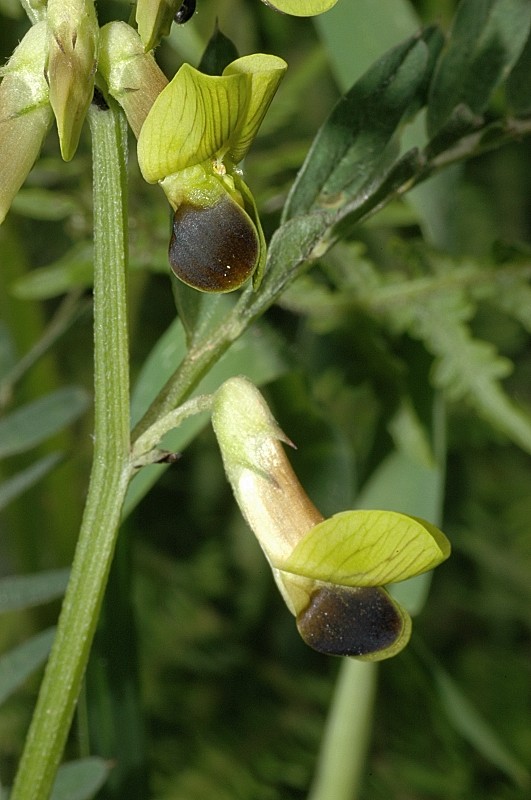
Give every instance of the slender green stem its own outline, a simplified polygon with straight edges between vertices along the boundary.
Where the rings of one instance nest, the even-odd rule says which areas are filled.
[[[203,411],[211,410],[213,399],[212,395],[201,395],[192,399],[163,416],[152,425],[136,440],[131,452],[132,463],[135,468],[153,462],[156,458],[155,448],[165,434],[178,426],[187,418]]]
[[[93,140],[94,176],[95,273],[94,278],[95,383],[95,425],[94,458],[87,500],[71,575],[59,621],[57,634],[42,684],[36,708],[11,796],[12,800],[45,800],[49,797],[74,712],[94,633],[115,545],[122,505],[131,472],[129,453],[129,397],[125,278],[126,256],[126,126],[121,112],[93,107],[88,111]]]
[[[377,667],[374,663],[343,659],[323,739],[315,778],[308,800],[355,800],[359,797],[372,725],[373,704],[375,695]]]

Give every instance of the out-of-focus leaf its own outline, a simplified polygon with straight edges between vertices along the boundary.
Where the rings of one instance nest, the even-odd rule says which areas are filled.
[[[80,211],[79,204],[69,195],[54,191],[41,188],[26,188],[20,190],[13,200],[12,209],[21,215],[34,219],[55,221],[64,219]]]
[[[9,18],[16,19],[20,19],[23,15],[23,8],[18,0],[0,0],[0,13]]]
[[[188,286],[181,281],[175,280],[172,284],[179,317],[186,332],[187,342],[189,346],[196,340],[207,334],[208,330],[226,315],[235,302],[234,296],[223,294],[212,294],[200,292]]]
[[[6,375],[13,366],[16,360],[14,344],[8,328],[1,320],[0,322],[0,380]]]
[[[18,689],[32,673],[44,663],[48,656],[55,633],[55,628],[51,628],[42,632],[0,657],[0,704]]]
[[[221,75],[228,64],[237,59],[239,54],[235,45],[232,41],[222,33],[216,23],[215,29],[209,41],[198,66],[198,70],[203,73],[210,75]]]
[[[59,768],[52,792],[50,800],[90,800],[104,784],[112,768],[112,763],[96,756],[67,763]]]
[[[502,771],[521,787],[528,787],[531,776],[523,764],[512,754],[499,737],[494,727],[487,722],[453,680],[441,667],[437,666],[434,670],[434,675],[440,698],[445,711],[456,729],[467,741],[492,764]]]
[[[436,69],[430,91],[428,110],[428,129],[431,135],[438,131],[458,106],[465,105],[475,114],[481,114],[486,108],[493,91],[504,79],[519,57],[527,38],[531,23],[531,4],[526,0],[479,0],[470,3],[465,0],[460,3],[453,22],[448,45]]]
[[[54,453],[44,457],[24,470],[19,472],[11,478],[0,483],[0,511],[15,499],[36,483],[53,469],[53,468],[61,459],[61,453]]]
[[[11,285],[11,292],[16,298],[27,300],[38,300],[52,298],[63,294],[75,288],[84,288],[92,286],[93,276],[93,255],[92,244],[83,243],[74,247],[63,256],[52,264],[30,271]]]
[[[419,29],[420,22],[409,0],[379,0],[378,4],[370,0],[356,0],[356,2],[341,1],[328,13],[316,18],[315,23],[327,52],[341,89],[345,91],[386,51]]]
[[[529,79],[531,72],[531,36],[529,36],[524,48],[507,81],[507,98],[513,111],[516,115],[523,116],[527,114],[531,111],[531,82]]]
[[[24,452],[42,442],[68,425],[80,416],[88,407],[90,398],[86,391],[78,387],[65,387],[22,407],[0,420],[0,457],[6,457]]]
[[[46,603],[61,597],[65,593],[69,575],[69,569],[57,569],[29,575],[19,575],[0,579],[0,612],[5,612],[23,609]]]
[[[290,193],[283,216],[289,218],[317,207],[333,212],[361,192],[363,186],[374,179],[374,175],[384,173],[399,154],[393,137],[397,128],[418,98],[419,92],[425,86],[427,70],[431,62],[430,50],[423,39],[414,37],[390,51],[374,64],[337,104],[317,135]],[[434,36],[426,34],[428,40],[434,41]]]

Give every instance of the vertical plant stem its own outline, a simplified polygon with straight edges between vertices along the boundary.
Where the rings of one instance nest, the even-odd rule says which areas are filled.
[[[35,711],[10,800],[45,800],[49,797],[71,723],[96,626],[117,536],[121,509],[130,476],[128,350],[125,286],[126,250],[126,126],[121,112],[99,109],[93,105],[89,113],[93,142],[95,250],[94,254],[95,428],[93,464],[85,510],[69,583],[59,621],[57,633],[41,687]]]
[[[372,716],[376,685],[376,664],[348,659],[344,659],[341,666],[322,742],[315,779],[308,800],[358,800],[363,775],[372,726]]]

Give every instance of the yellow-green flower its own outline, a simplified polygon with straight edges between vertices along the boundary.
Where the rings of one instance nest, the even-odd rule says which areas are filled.
[[[138,160],[143,176],[148,182],[161,184],[175,212],[170,250],[170,263],[175,274],[187,284],[203,291],[226,292],[238,288],[254,273],[255,286],[260,280],[265,258],[265,243],[254,200],[238,166],[249,149],[287,66],[283,60],[273,55],[255,54],[237,59],[227,66],[221,76],[204,75],[186,63],[156,99],[141,130],[138,142]]]
[[[298,629],[306,643],[322,653],[378,660],[395,655],[407,644],[411,631],[411,620],[406,610],[390,596],[384,586],[409,578],[433,568],[450,555],[450,545],[443,533],[426,521],[396,512],[369,510],[344,511],[325,520],[306,495],[287,460],[281,442],[290,443],[278,426],[259,392],[246,378],[237,377],[224,383],[214,397],[212,421],[223,458],[226,473],[244,517],[256,536],[271,566],[275,580],[290,611],[296,616]]]

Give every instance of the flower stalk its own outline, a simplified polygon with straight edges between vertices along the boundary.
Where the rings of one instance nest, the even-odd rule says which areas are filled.
[[[114,110],[102,110],[92,106],[88,114],[93,137],[95,250],[94,254],[95,426],[93,465],[85,510],[69,583],[59,620],[57,632],[10,800],[48,800],[76,705],[96,626],[117,536],[122,506],[131,473],[129,450],[129,404],[128,349],[125,296],[126,238],[125,189],[127,138],[125,121],[121,113]]]

